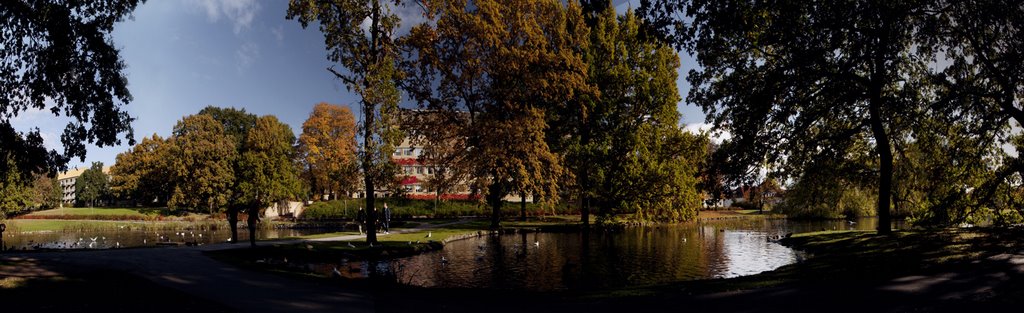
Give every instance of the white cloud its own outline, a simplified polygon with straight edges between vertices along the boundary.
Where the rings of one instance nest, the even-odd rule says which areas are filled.
[[[252,42],[248,42],[240,46],[236,53],[238,63],[237,64],[237,68],[240,73],[247,69],[259,58],[260,54],[260,49],[258,45]]]
[[[210,22],[218,22],[222,16],[231,22],[235,34],[239,34],[244,30],[251,28],[252,23],[255,18],[256,14],[260,9],[259,3],[254,0],[191,0],[186,2],[193,7],[203,11]]]
[[[284,37],[283,25],[279,25],[276,27],[271,28],[271,32],[274,36],[276,40],[279,45],[283,43]]]
[[[421,6],[417,4],[400,5],[396,9],[389,4],[388,9],[400,18],[400,25],[392,36],[393,37],[404,35],[408,33],[411,29],[413,27],[428,21]]]
[[[688,124],[683,128],[687,131],[695,134],[708,133],[710,137],[712,142],[719,144],[725,140],[731,139],[731,135],[728,131],[717,130],[713,129],[713,125],[706,123],[694,123],[692,124]]]

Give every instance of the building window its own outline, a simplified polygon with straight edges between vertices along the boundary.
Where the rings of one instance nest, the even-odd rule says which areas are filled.
[[[405,150],[405,155],[407,156],[411,156],[413,151],[413,148],[409,148]]]
[[[419,174],[424,174],[424,170],[422,166],[417,166],[416,169],[416,173]]]
[[[411,174],[412,172],[412,170],[410,166],[405,166],[404,169],[404,173],[407,174]]]
[[[420,192],[422,191],[422,187],[419,185],[415,185],[414,187],[414,191],[416,192]]]

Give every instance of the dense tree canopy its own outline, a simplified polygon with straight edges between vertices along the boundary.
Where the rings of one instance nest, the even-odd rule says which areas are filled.
[[[302,133],[299,137],[298,151],[302,162],[305,166],[304,175],[316,198],[321,199],[325,196],[332,196],[336,199],[343,193],[354,191],[358,173],[358,168],[356,162],[355,120],[350,108],[324,103],[319,103],[314,108],[308,119],[302,124]]]
[[[246,149],[245,141],[250,130],[255,127],[258,117],[254,114],[246,112],[244,108],[240,109],[231,107],[225,108],[212,106],[208,106],[201,110],[198,114],[210,116],[216,121],[220,123],[229,139],[233,144],[233,148],[236,156],[240,156]],[[242,181],[237,179],[231,179],[228,190],[230,195],[227,201],[225,209],[231,234],[231,243],[238,242],[237,226],[239,213],[248,208],[250,204],[243,199],[240,190]],[[230,162],[233,173],[237,174],[247,170],[239,157],[235,158]]]
[[[258,118],[254,126],[248,133],[244,142],[245,150],[240,156],[241,171],[237,172],[239,198],[247,205],[248,224],[250,243],[255,246],[257,217],[262,214],[263,209],[284,200],[293,199],[300,191],[300,186],[296,165],[294,161],[295,154],[294,147],[295,137],[290,127],[278,121],[276,117],[268,115]]]
[[[574,1],[565,6],[556,1],[474,1],[471,6],[467,1],[440,1],[428,3],[427,10],[437,19],[435,23],[417,25],[403,42],[408,58],[403,68],[409,75],[404,85],[411,95],[422,107],[454,116],[466,114],[466,118],[451,117],[446,127],[451,127],[467,139],[468,162],[477,181],[486,186],[486,196],[493,209],[492,227],[497,227],[501,199],[508,194],[531,193],[549,201],[556,199],[559,185],[567,176],[560,156],[550,149],[546,140],[548,127],[546,116],[548,110],[567,106],[581,93],[593,91],[586,81],[586,66],[579,49],[588,44],[580,6]]]
[[[616,213],[635,213],[636,217],[644,220],[677,221],[693,217],[701,201],[696,189],[697,168],[704,159],[708,143],[705,137],[684,133],[678,126],[680,116],[675,105],[681,100],[675,82],[680,64],[678,54],[667,45],[642,34],[642,22],[631,10],[620,17],[611,5],[591,13],[590,45],[583,51],[588,63],[589,82],[600,92],[595,96],[582,98],[582,106],[587,114],[556,114],[554,124],[567,128],[553,133],[552,138],[568,138],[569,165],[575,167],[580,187],[583,191],[584,213],[592,202],[600,207],[601,217],[607,218]]]
[[[122,133],[130,145],[134,143],[131,125],[132,118],[121,107],[132,100],[123,71],[125,66],[110,37],[114,25],[132,12],[143,1],[137,0],[100,0],[96,1],[3,1],[0,5],[0,83],[0,157],[13,160],[12,164],[0,161],[0,177],[15,168],[21,171],[21,177],[29,177],[31,173],[51,173],[64,169],[70,158],[77,157],[84,161],[86,155],[85,144],[91,143],[101,147],[120,144]],[[65,116],[71,119],[60,138],[64,148],[63,153],[46,149],[37,129],[22,134],[11,127],[10,119],[28,110],[45,110],[57,116]]]
[[[698,54],[702,69],[691,71],[688,79],[693,85],[689,99],[703,108],[717,127],[731,132],[737,148],[729,154],[733,162],[755,166],[766,161],[785,173],[795,176],[817,159],[845,159],[859,138],[870,137],[878,163],[878,199],[879,231],[888,232],[892,186],[894,141],[909,135],[919,117],[938,115],[944,112],[929,109],[930,101],[925,93],[929,62],[935,58],[933,50],[921,48],[921,30],[929,13],[924,1],[862,1],[817,3],[798,1],[768,3],[739,1],[694,1],[689,12],[693,17],[696,34],[692,48]]]
[[[130,150],[117,155],[115,165],[111,167],[111,192],[116,196],[123,199],[129,199],[136,203],[144,205],[165,205],[175,187],[175,178],[172,172],[172,158],[171,154],[173,142],[154,134],[150,137],[144,138]]]
[[[75,181],[75,195],[76,201],[81,203],[90,207],[96,206],[98,202],[108,198],[110,193],[109,184],[109,176],[103,170],[103,162],[93,162],[91,166],[83,172]]]
[[[233,165],[237,156],[233,137],[226,134],[222,125],[209,115],[199,114],[185,117],[176,124],[173,131],[173,148],[171,152],[171,169],[176,178],[176,183],[172,194],[168,202],[168,207],[179,208],[207,209],[210,214],[226,205],[232,196],[231,187],[235,180]]]
[[[1,173],[0,180],[0,217],[6,216],[7,214],[17,212],[23,210],[27,204],[27,191],[24,180],[22,179],[20,171],[10,171]],[[10,166],[14,166],[14,161],[8,158],[4,162]]]

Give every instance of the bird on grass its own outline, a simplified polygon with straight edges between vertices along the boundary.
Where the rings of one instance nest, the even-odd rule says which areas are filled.
[[[426,235],[426,238],[430,238],[432,237],[432,233],[431,232],[427,232],[429,233]]]
[[[536,247],[539,247],[540,244],[539,241],[535,241],[533,245]]]

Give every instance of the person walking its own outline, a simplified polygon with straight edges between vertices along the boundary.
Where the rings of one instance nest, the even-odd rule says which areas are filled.
[[[363,228],[366,221],[366,213],[362,207],[359,207],[359,208],[356,219],[357,219],[357,223],[360,235],[364,234],[363,232]]]
[[[385,234],[389,234],[389,230],[391,218],[391,210],[388,206],[386,202],[384,203],[383,214],[383,223],[384,232]]]

